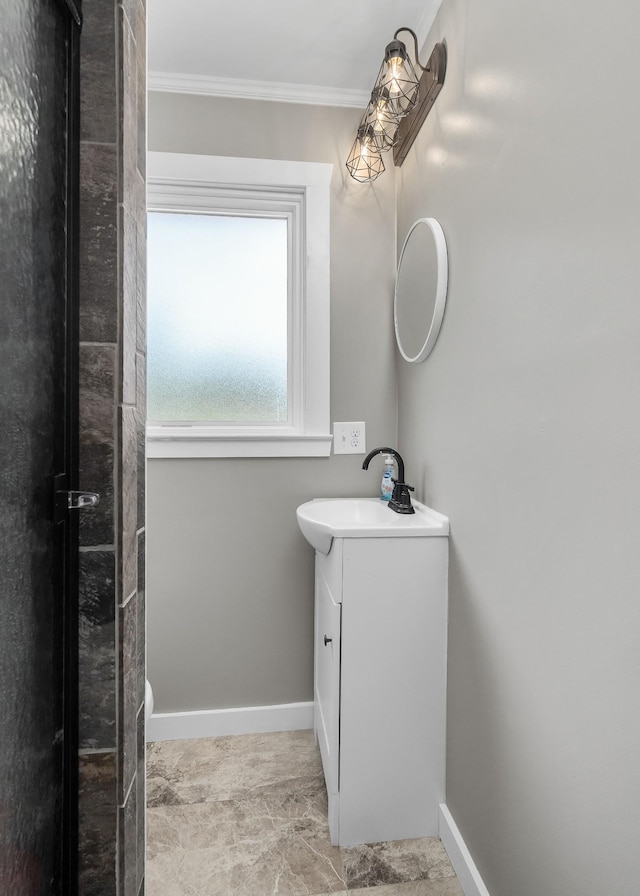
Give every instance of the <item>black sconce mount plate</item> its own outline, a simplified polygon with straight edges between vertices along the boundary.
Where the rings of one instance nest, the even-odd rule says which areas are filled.
[[[394,164],[398,167],[402,165],[407,155],[435,101],[444,83],[447,60],[445,43],[436,43],[427,63],[426,69],[423,73],[419,83],[418,101],[413,111],[402,120],[398,133],[398,139],[393,149]]]

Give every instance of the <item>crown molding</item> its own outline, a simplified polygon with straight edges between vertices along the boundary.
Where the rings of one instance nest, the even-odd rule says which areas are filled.
[[[254,100],[361,108],[366,107],[371,94],[366,91],[284,83],[222,78],[169,72],[149,71],[147,83],[149,91],[180,93]]]

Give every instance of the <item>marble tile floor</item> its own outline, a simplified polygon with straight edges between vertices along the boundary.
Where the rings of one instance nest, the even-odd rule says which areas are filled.
[[[161,742],[147,745],[147,845],[146,896],[343,896],[348,893],[375,896],[464,896],[445,851],[438,838],[398,841],[347,848],[331,846],[328,832],[326,795],[319,753],[311,730]]]

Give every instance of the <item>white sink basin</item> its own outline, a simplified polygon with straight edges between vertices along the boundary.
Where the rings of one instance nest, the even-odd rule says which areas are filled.
[[[426,506],[414,501],[415,513],[411,515],[399,514],[389,509],[388,505],[377,498],[339,498],[335,499],[315,499],[299,506],[296,513],[299,526],[306,539],[315,549],[324,554],[328,554],[334,537],[361,538],[447,536],[449,531],[449,519]]]

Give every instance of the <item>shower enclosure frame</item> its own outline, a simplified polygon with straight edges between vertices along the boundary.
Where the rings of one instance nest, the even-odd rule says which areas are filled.
[[[80,36],[82,25],[81,0],[58,0],[68,13],[67,76],[67,225],[66,262],[67,266],[66,399],[68,403],[65,415],[66,469],[70,488],[77,489],[79,477],[79,232],[80,172]],[[79,796],[78,773],[79,716],[78,635],[78,518],[76,513],[68,513],[66,521],[65,558],[63,655],[63,718],[64,722],[62,887],[64,893],[73,896],[78,892],[78,808]]]

